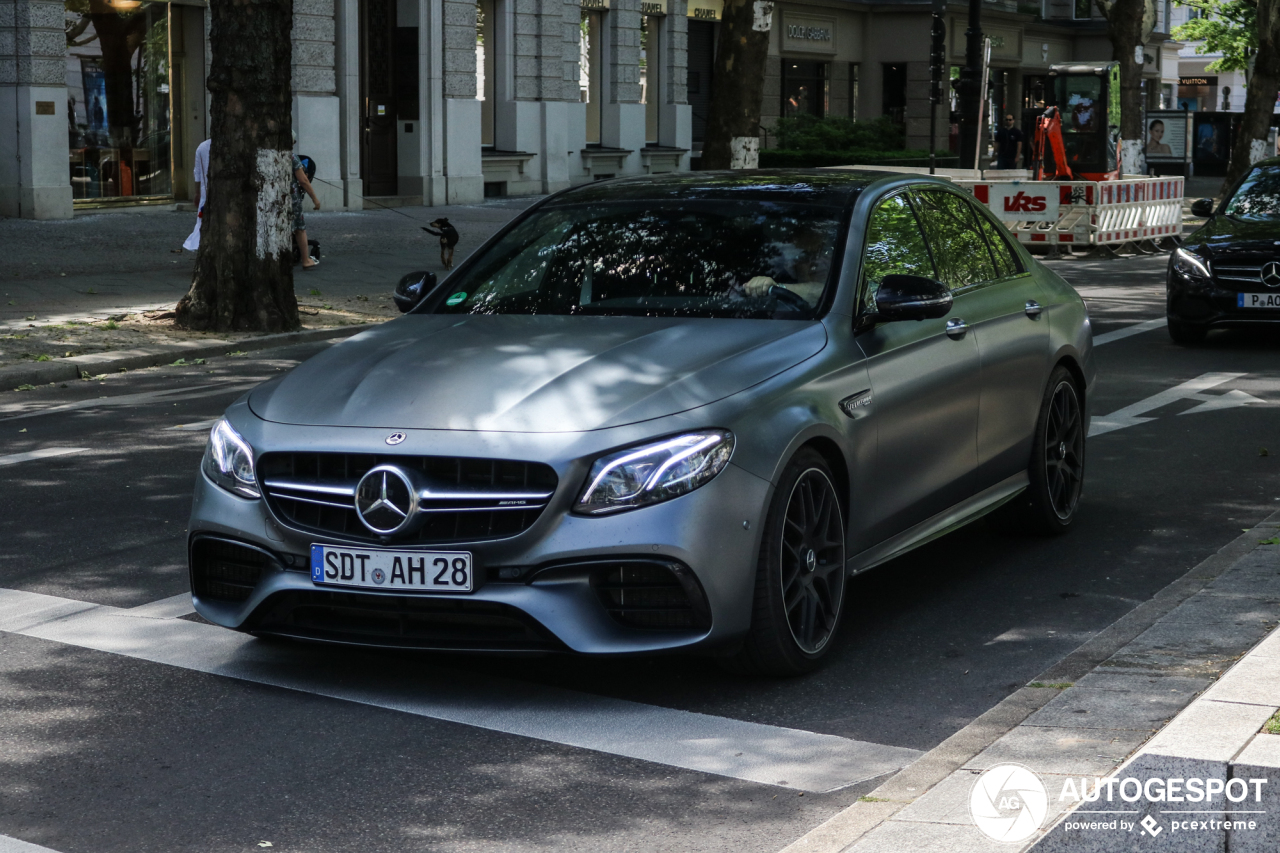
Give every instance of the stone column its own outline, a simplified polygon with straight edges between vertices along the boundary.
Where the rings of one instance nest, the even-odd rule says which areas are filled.
[[[342,208],[348,204],[341,168],[340,102],[337,89],[335,0],[294,0],[292,43],[293,125],[298,141],[294,152],[308,155],[314,159],[317,168],[313,187],[324,209]],[[359,199],[355,199],[353,207],[360,208]]]
[[[603,64],[609,76],[601,90],[605,95],[602,111],[601,139],[603,146],[628,150],[632,152],[625,160],[619,174],[639,174],[643,172],[640,152],[645,146],[645,107],[640,101],[639,62],[640,54],[641,0],[612,0],[610,11],[605,17],[609,50]]]
[[[72,193],[70,183],[66,75],[65,5],[41,0],[0,1],[0,215],[37,219],[69,219],[72,215]]]
[[[441,165],[445,176],[446,204],[472,203],[483,199],[483,180],[481,153],[481,102],[477,100],[476,7],[474,0],[442,0],[443,39],[434,40],[434,44],[442,44],[441,73],[442,106],[431,110],[423,116],[437,123],[441,132],[436,134],[442,148]],[[485,49],[494,50],[496,45],[488,44]]]
[[[692,115],[687,96],[688,44],[687,0],[668,0],[668,15],[663,20],[661,46],[662,85],[659,127],[659,145],[687,149],[692,147],[691,130]],[[688,153],[681,160],[680,169],[687,169],[689,165]]]
[[[358,210],[363,208],[363,184],[360,162],[360,141],[362,124],[360,99],[359,28],[359,0],[335,0],[334,12],[335,26],[335,86],[339,104],[337,127],[339,144],[339,174],[344,193],[345,204],[350,209]]]

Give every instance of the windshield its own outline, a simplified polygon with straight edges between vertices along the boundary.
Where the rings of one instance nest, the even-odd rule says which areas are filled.
[[[1266,221],[1280,219],[1280,169],[1272,168],[1254,168],[1248,175],[1229,201],[1225,209],[1225,214],[1229,217],[1240,220]]]
[[[841,225],[839,209],[782,203],[711,200],[657,202],[637,200],[551,207],[534,213],[448,281],[425,310],[448,314],[569,314],[623,316],[808,319],[816,316],[830,277]]]

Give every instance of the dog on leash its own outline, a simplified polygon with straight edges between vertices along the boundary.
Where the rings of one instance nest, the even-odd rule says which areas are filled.
[[[440,238],[441,259],[444,269],[451,270],[453,266],[453,260],[454,248],[459,241],[459,234],[456,228],[444,217],[436,219],[427,226],[423,226],[422,230]]]

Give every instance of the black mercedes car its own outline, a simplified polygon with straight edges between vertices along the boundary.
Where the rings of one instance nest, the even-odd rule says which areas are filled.
[[[1280,322],[1280,157],[1256,163],[1225,197],[1215,212],[1213,199],[1200,199],[1191,206],[1192,214],[1209,218],[1207,222],[1184,240],[1183,246],[1171,255],[1167,279],[1167,320],[1170,337],[1180,345],[1202,342],[1210,328]]]

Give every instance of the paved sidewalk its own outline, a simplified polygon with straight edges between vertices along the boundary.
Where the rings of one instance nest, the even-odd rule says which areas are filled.
[[[1258,732],[1280,705],[1280,633],[1269,635],[1280,617],[1280,515],[1278,511],[1134,610],[1058,664],[841,813],[787,847],[782,853],[957,853],[1099,851],[1274,851],[1280,848],[1280,736]],[[1122,802],[1109,808],[1126,811],[1127,831],[1067,832],[1068,823],[1118,819],[1116,815],[1071,815],[1070,809],[1106,809],[1062,796],[1087,782],[1090,789],[1113,773],[1143,779],[1155,777],[1270,777],[1263,804],[1249,807],[1272,813],[1252,816],[1260,825],[1253,832],[1236,832],[1227,847],[1225,832],[1143,834],[1141,820],[1164,804]],[[1037,774],[1047,794],[1047,811],[1038,816],[1040,829],[1020,843],[999,842],[980,831],[969,811],[971,798],[983,771],[1005,764],[1019,764]],[[1153,829],[1170,826],[1171,815],[1159,814]],[[1215,813],[1223,819],[1222,795]],[[1003,815],[1017,814],[1014,804]]]
[[[0,220],[0,328],[33,322],[94,318],[174,305],[190,286],[194,255],[180,248],[195,222],[194,214],[168,211],[84,214],[67,221]],[[403,273],[423,269],[442,275],[438,240],[419,228],[437,217],[448,217],[461,233],[456,258],[463,259],[501,226],[537,199],[526,197],[447,207],[414,207],[358,212],[307,212],[308,237],[321,241],[322,263],[316,270],[304,272],[295,266],[295,289],[302,303],[328,297],[388,295]]]

